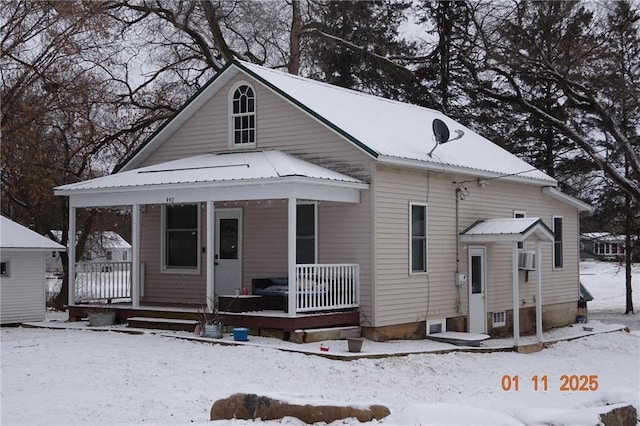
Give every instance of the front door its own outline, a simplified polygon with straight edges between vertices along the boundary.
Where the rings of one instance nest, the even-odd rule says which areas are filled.
[[[468,273],[469,293],[469,306],[468,329],[470,333],[486,333],[486,300],[485,296],[486,288],[485,257],[486,252],[484,247],[474,247],[469,249],[469,257],[468,261],[469,269]]]
[[[216,209],[215,214],[215,265],[215,291],[216,295],[235,295],[240,293],[242,268],[242,209]]]

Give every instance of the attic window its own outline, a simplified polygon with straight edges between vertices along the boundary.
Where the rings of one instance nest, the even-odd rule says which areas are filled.
[[[255,92],[253,88],[246,83],[241,83],[232,89],[232,95],[230,101],[230,146],[233,148],[253,148],[256,144],[256,123]]]

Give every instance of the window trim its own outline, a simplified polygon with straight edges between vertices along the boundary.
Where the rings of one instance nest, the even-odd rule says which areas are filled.
[[[436,320],[427,320],[426,325],[426,335],[438,334],[436,333],[432,333],[431,334],[430,329],[432,325],[441,325],[441,331],[439,332],[446,332],[446,319],[438,319]]]
[[[318,201],[306,201],[297,201],[296,207],[302,205],[314,205],[314,264],[318,264],[318,205]],[[296,265],[297,263],[297,258],[298,236],[296,231]],[[296,217],[296,224],[297,222],[297,215]]]
[[[409,202],[408,217],[408,247],[409,245],[408,269],[409,275],[423,275],[428,274],[429,269],[428,264],[429,255],[428,254],[428,216],[428,204],[423,202]],[[412,211],[414,206],[423,207],[425,214],[425,233],[424,238],[425,244],[424,263],[425,271],[413,271],[413,237],[412,233],[413,229],[412,218]]]
[[[527,211],[514,209],[512,215],[513,218],[526,218],[526,212]],[[517,243],[519,252],[520,251],[525,250],[525,242],[523,241]]]
[[[202,230],[201,217],[201,208],[200,203],[187,203],[183,204],[163,204],[161,211],[161,257],[160,261],[161,267],[161,273],[170,274],[180,274],[199,275],[201,272],[202,264],[201,257],[201,234]],[[177,207],[182,205],[195,205],[197,213],[197,241],[196,245],[197,249],[197,264],[196,268],[182,268],[167,266],[166,261],[166,230],[167,221],[166,216],[168,207]]]
[[[228,145],[229,149],[255,149],[257,145],[257,138],[258,134],[257,127],[257,94],[254,86],[249,81],[242,80],[235,83],[229,90],[227,103],[228,107]],[[236,90],[243,86],[248,86],[253,91],[254,97],[254,109],[253,113],[254,121],[254,143],[244,143],[236,144],[234,140],[234,125],[233,100]]]
[[[5,269],[6,273],[4,274],[0,274],[0,277],[3,278],[10,278],[11,276],[11,261],[8,259],[4,259],[0,261],[0,263],[6,264]]]
[[[552,264],[553,270],[560,270],[564,269],[564,262],[565,258],[564,253],[564,241],[565,243],[564,234],[564,227],[565,225],[563,216],[553,215],[552,218],[554,239],[552,253]],[[561,266],[557,266],[556,261],[556,246],[558,242],[556,239],[556,219],[561,219],[561,233],[560,237],[561,255]]]
[[[501,327],[505,327],[506,325],[506,320],[507,316],[505,310],[501,310],[503,311],[494,311],[492,314],[492,324],[493,328]],[[496,321],[496,318],[500,318],[501,316],[501,321]]]

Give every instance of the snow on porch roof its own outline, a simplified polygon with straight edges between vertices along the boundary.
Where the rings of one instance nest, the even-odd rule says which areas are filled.
[[[541,241],[552,242],[554,241],[553,233],[544,223],[540,218],[531,217],[529,218],[511,218],[482,220],[476,222],[460,233],[460,240],[468,242],[521,242],[532,237]]]
[[[5,217],[0,215],[0,248],[4,249],[27,250],[38,250],[47,251],[52,250],[57,251],[66,250],[65,247]]]
[[[122,204],[130,204],[132,200],[141,203],[214,201],[227,200],[281,198],[291,196],[302,198],[301,194],[309,195],[312,188],[323,188],[324,192],[323,200],[340,201],[339,189],[357,191],[370,187],[367,183],[346,175],[286,154],[280,151],[250,151],[252,152],[207,154],[190,157],[118,173],[94,179],[57,187],[54,194],[73,197],[85,195],[95,197],[91,200],[87,199],[77,206],[98,206],[117,205],[115,196],[127,194],[128,198],[122,198]],[[300,191],[301,185],[309,190],[305,193]],[[284,184],[298,185],[295,189]],[[336,192],[335,197],[330,192]]]

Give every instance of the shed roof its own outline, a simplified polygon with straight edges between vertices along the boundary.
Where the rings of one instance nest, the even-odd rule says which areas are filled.
[[[553,233],[544,223],[540,218],[532,217],[527,218],[511,218],[480,220],[476,222],[460,233],[460,240],[471,242],[521,242],[530,238],[550,242],[554,241]]]
[[[308,162],[279,151],[254,151],[237,153],[209,154],[200,155],[167,162],[80,182],[57,187],[56,192],[61,195],[69,191],[76,192],[87,190],[166,185],[200,183],[231,182],[244,182],[271,179],[281,179],[289,177],[303,177],[320,180],[355,183],[363,183],[357,179]]]
[[[247,152],[204,154],[122,172],[86,181],[55,187],[56,195],[73,196],[72,205],[80,207],[134,204],[177,203],[188,202],[274,199],[292,197],[331,201],[358,202],[360,190],[368,189],[369,185],[365,182],[278,151],[253,151]]]
[[[53,250],[57,251],[66,250],[65,247],[17,223],[3,216],[0,216],[0,248],[4,249],[27,250],[41,250],[46,251]]]

